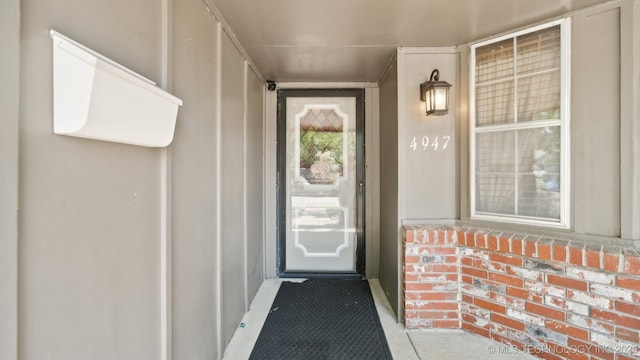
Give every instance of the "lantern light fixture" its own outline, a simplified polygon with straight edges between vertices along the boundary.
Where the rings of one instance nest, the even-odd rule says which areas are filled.
[[[449,90],[452,85],[444,81],[439,81],[439,69],[434,69],[431,74],[429,80],[420,85],[420,99],[426,103],[426,115],[444,115],[448,113],[449,97]]]

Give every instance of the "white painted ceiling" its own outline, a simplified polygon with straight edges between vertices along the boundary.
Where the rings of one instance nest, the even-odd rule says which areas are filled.
[[[213,0],[213,1],[264,78],[284,82],[360,82],[377,81],[391,57],[395,48],[399,46],[456,46],[604,2],[606,0]]]

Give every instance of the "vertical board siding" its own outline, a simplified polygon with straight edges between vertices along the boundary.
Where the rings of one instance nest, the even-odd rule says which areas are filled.
[[[160,355],[160,240],[160,151],[156,149],[56,135],[52,133],[52,41],[48,30],[54,29],[150,79],[160,82],[162,78],[162,10],[159,2],[147,0],[132,3],[121,0],[102,2],[36,0],[21,3],[20,135],[19,256],[19,315],[18,333],[20,358],[111,359],[117,358],[158,359]]]
[[[218,106],[215,100],[218,93],[216,67],[217,32],[218,28],[216,19],[208,12],[200,0],[173,1],[173,93],[184,100],[184,105],[179,109],[174,140],[171,146],[172,160],[172,290],[173,305],[172,310],[172,359],[195,358],[214,358],[219,351],[215,339],[220,336],[215,325],[216,313],[216,294],[218,290],[217,272],[216,241],[219,224],[215,221],[216,217],[218,195],[216,191],[217,173],[216,110]]]

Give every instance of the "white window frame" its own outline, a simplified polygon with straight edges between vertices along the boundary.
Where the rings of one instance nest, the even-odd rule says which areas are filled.
[[[522,224],[564,229],[570,229],[570,201],[571,197],[570,180],[570,50],[570,38],[571,18],[563,18],[504,35],[471,45],[470,60],[470,85],[469,89],[470,109],[470,126],[469,130],[470,144],[469,152],[470,156],[470,216],[472,220],[484,220],[515,224]],[[561,151],[560,162],[560,219],[556,220],[515,215],[509,215],[481,212],[476,211],[476,134],[481,132],[493,129],[508,130],[522,129],[520,124],[503,124],[483,127],[479,132],[476,128],[475,96],[476,86],[475,55],[478,47],[501,41],[554,26],[559,25],[561,30],[560,47],[561,55],[560,62],[561,72],[560,76],[561,96],[560,105]],[[551,124],[540,121],[540,126]],[[553,125],[558,126],[557,120]]]

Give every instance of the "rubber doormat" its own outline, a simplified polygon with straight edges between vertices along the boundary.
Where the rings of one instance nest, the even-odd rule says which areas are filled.
[[[390,352],[375,306],[367,280],[335,280],[311,279],[301,283],[284,282],[282,283],[250,357],[254,360],[298,359],[311,360],[351,360],[358,359],[375,360],[392,359]]]

